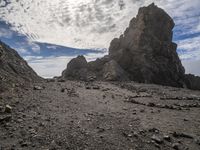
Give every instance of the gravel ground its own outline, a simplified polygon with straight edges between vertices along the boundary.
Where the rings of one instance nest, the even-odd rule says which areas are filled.
[[[154,150],[158,149],[167,150],[200,150],[200,91],[194,91],[183,89],[154,85],[140,84],[132,82],[127,83],[123,82],[80,82],[76,81],[54,82],[46,82],[33,85],[27,88],[21,89],[18,87],[13,88],[10,92],[5,92],[0,95],[0,150]]]

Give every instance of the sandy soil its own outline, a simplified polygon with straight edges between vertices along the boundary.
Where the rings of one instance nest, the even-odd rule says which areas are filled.
[[[200,150],[200,91],[194,91],[183,89],[153,85],[140,84],[132,82],[131,83],[87,82],[67,81],[65,82],[50,82],[40,83],[28,88],[22,89],[16,87],[10,92],[1,94],[0,99],[0,150],[93,150],[154,150],[158,149],[167,150],[175,149],[180,150]]]

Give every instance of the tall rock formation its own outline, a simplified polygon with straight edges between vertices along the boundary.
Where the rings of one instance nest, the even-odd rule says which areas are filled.
[[[0,88],[1,90],[7,86],[8,86],[14,83],[23,83],[27,81],[30,82],[38,81],[42,79],[41,78],[37,76],[37,75],[28,65],[25,60],[22,59],[17,52],[2,42],[0,40]]]
[[[165,11],[152,4],[147,7],[140,8],[137,17],[132,19],[129,26],[124,33],[117,40],[117,38],[112,41],[109,49],[109,53],[110,57],[118,62],[130,75],[130,79],[133,80],[146,83],[153,83],[165,85],[178,86],[180,87],[183,86],[184,76],[184,69],[176,51],[177,45],[172,42],[173,32],[174,23],[172,19]]]
[[[115,80],[119,81],[124,80],[131,80],[144,83],[151,83],[179,87],[183,87],[191,85],[191,78],[189,79],[185,74],[185,70],[181,63],[181,62],[176,51],[177,45],[172,41],[173,35],[173,29],[175,25],[173,19],[162,9],[158,7],[153,3],[147,7],[143,7],[139,9],[137,16],[130,21],[129,27],[125,30],[124,34],[117,38],[113,39],[110,45],[109,50],[109,55],[95,61],[87,63],[84,57],[80,56],[74,59],[70,62],[67,68],[63,73],[62,77],[66,78],[74,76],[74,70],[76,73],[75,77],[81,79],[86,79],[92,75],[99,80]],[[79,63],[81,57],[84,63]],[[72,67],[72,62],[73,62],[76,67]]]

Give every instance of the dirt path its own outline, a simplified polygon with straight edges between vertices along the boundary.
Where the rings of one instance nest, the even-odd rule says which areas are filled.
[[[97,150],[150,150],[161,149],[165,150],[176,149],[184,150],[188,149],[193,150],[200,150],[200,92],[160,86],[131,83],[113,83],[97,82],[91,83],[67,81],[68,82],[53,82],[37,84],[37,86],[45,88],[36,90],[32,87],[25,90],[20,90],[15,88],[13,92],[8,94],[4,93],[1,97],[0,102],[1,109],[0,110],[0,150],[22,149],[27,150],[60,150]],[[9,104],[12,108],[11,113],[4,113],[4,107]]]

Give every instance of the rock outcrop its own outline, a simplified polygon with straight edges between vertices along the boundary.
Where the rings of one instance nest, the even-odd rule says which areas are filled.
[[[13,84],[18,83],[20,84],[26,82],[26,81],[31,82],[37,81],[42,79],[28,66],[28,65],[26,61],[21,58],[17,52],[2,42],[0,40],[0,86],[1,90],[2,90],[8,86],[8,88],[11,84],[13,87]]]
[[[186,85],[189,89],[196,90],[200,90],[200,77],[190,74],[186,74],[188,75],[185,75],[185,81]]]
[[[68,64],[75,63],[80,67],[73,67],[69,64],[67,68],[63,73],[63,77],[65,78],[70,75],[76,78],[78,75],[80,79],[82,75],[86,80],[89,74],[94,74],[98,80],[115,80],[119,81],[124,80],[130,80],[139,82],[144,83],[151,83],[164,85],[178,87],[185,87],[185,70],[181,63],[181,62],[176,51],[177,45],[172,41],[173,35],[173,29],[175,25],[173,20],[163,9],[159,8],[153,3],[147,7],[143,7],[139,9],[138,15],[130,21],[129,27],[125,30],[124,34],[117,38],[113,39],[110,45],[109,50],[109,55],[97,60],[93,62],[86,63],[85,59],[81,56],[82,59],[84,59],[84,67],[75,61],[75,60],[79,61],[80,57],[74,59]],[[74,76],[73,69],[77,69],[78,73]]]
[[[111,43],[109,50],[109,54],[111,58],[117,61],[129,74],[131,79],[139,82],[148,83],[152,83],[166,85],[182,87],[184,82],[184,69],[176,51],[177,45],[172,42],[173,32],[172,30],[175,24],[170,16],[163,10],[159,8],[153,4],[152,4],[147,7],[140,8],[137,17],[132,19],[129,26],[124,33],[119,39],[114,39]]]
[[[62,75],[64,78],[85,80],[87,76],[87,71],[88,65],[86,60],[84,56],[78,56],[78,57],[73,59],[69,62],[67,66],[67,70],[63,71]]]

